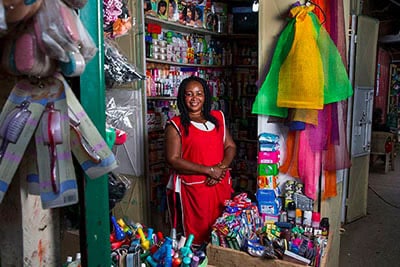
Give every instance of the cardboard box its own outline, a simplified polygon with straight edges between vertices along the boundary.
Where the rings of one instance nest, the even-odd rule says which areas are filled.
[[[208,264],[218,267],[224,267],[229,266],[233,267],[237,266],[256,267],[261,267],[265,266],[272,267],[303,267],[304,265],[297,264],[292,262],[281,260],[273,260],[254,257],[242,251],[235,250],[227,248],[211,245],[207,245],[207,250]]]
[[[232,267],[240,266],[253,267],[298,267],[305,266],[304,264],[300,264],[293,260],[292,262],[285,260],[273,260],[254,257],[250,255],[245,252],[217,246],[210,244],[207,247],[208,266],[223,267],[229,266]],[[319,266],[323,267],[327,266],[327,260],[333,237],[332,236],[332,232],[330,232],[328,237],[328,241],[322,258]],[[287,256],[286,259],[290,259]]]

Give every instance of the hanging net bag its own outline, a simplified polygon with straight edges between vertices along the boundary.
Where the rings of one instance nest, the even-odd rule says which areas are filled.
[[[317,45],[318,32],[313,23],[310,14],[315,6],[298,6],[290,10],[290,15],[295,18],[294,31],[294,40],[288,55],[281,67],[279,74],[279,80],[277,100],[277,106],[282,107],[306,109],[322,109],[324,101],[323,89],[324,83],[324,78],[321,55]]]
[[[282,32],[278,40],[272,59],[270,69],[257,95],[254,103],[252,109],[253,114],[267,115],[279,117],[286,118],[288,114],[288,108],[277,107],[276,103],[278,88],[280,67],[287,56],[290,50],[291,45],[293,41],[294,35],[293,26],[296,20],[290,20],[287,25]]]

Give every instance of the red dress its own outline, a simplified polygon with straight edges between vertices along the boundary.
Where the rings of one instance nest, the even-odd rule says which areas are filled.
[[[210,240],[211,228],[217,218],[221,215],[224,208],[224,201],[231,198],[232,191],[231,179],[229,171],[227,171],[224,179],[218,184],[211,186],[205,185],[206,175],[194,175],[174,173],[172,176],[175,189],[180,188],[180,194],[182,213],[183,230],[186,237],[190,234],[194,235],[194,244],[199,244]],[[180,134],[182,146],[181,148],[182,158],[189,161],[207,166],[213,166],[219,163],[224,159],[225,122],[223,113],[220,111],[211,111],[211,113],[218,121],[219,125],[219,129],[215,128],[210,131],[203,130],[196,128],[192,123],[189,127],[189,133],[187,137],[184,133],[184,129],[180,121],[180,117],[175,117],[170,120]]]

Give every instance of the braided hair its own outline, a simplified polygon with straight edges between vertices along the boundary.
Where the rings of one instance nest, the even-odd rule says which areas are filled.
[[[184,128],[184,134],[187,135],[189,134],[190,119],[187,107],[185,101],[185,90],[189,83],[194,82],[198,82],[202,85],[204,92],[205,99],[202,110],[203,115],[205,119],[213,123],[218,131],[219,125],[217,119],[213,116],[211,114],[212,98],[210,90],[205,80],[199,77],[195,76],[191,76],[186,78],[180,83],[178,91],[177,99],[177,103],[180,114],[181,122]]]

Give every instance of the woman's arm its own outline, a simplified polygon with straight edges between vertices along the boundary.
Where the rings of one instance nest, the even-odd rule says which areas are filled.
[[[176,128],[171,124],[167,124],[165,132],[165,154],[166,162],[174,169],[179,173],[190,174],[200,174],[207,175],[211,177],[215,178],[219,177],[216,168],[195,163],[185,160],[181,156],[181,139],[179,134]]]
[[[224,157],[219,166],[223,168],[228,168],[231,163],[236,155],[236,145],[227,127],[226,128],[226,133],[224,145]]]

